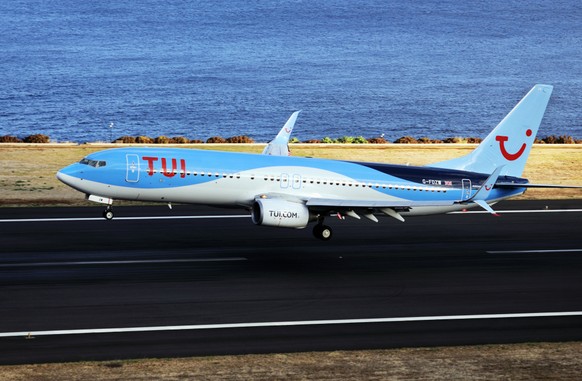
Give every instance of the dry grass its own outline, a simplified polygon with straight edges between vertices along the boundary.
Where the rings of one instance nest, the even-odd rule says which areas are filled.
[[[57,170],[93,152],[112,147],[112,145],[46,145],[0,144],[0,190],[3,196],[0,205],[85,205],[84,196],[61,183],[54,177]],[[461,156],[470,152],[475,146],[470,144],[446,145],[335,145],[294,144],[292,148],[293,155],[335,159],[417,165],[422,165]],[[582,145],[536,145],[532,151],[524,176],[537,183],[582,184]],[[525,198],[569,198],[580,197],[580,190],[529,190]],[[204,145],[188,145],[188,147],[248,152],[261,152],[263,145],[257,144],[225,145]]]
[[[542,344],[495,345],[360,351],[344,351],[312,353],[227,356],[213,357],[92,362],[6,366],[0,368],[0,380],[9,381],[73,380],[294,380],[509,380],[578,380],[582,374],[582,343]]]

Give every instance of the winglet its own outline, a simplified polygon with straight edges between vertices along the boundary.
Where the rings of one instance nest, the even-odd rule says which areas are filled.
[[[503,165],[496,168],[495,170],[487,179],[475,194],[470,198],[466,200],[462,201],[462,203],[466,203],[473,202],[477,204],[490,213],[498,217],[498,215],[485,200],[487,199],[493,189],[498,178],[504,167]]]
[[[504,167],[503,165],[496,168],[495,170],[487,179],[475,194],[475,195],[467,200],[467,202],[481,200],[486,200],[489,195],[493,189],[496,182],[500,174]]]
[[[289,140],[296,121],[299,113],[302,111],[300,110],[293,113],[282,128],[274,139],[270,142],[268,144],[263,151],[262,154],[266,155],[281,156],[289,156],[290,154],[288,146]]]

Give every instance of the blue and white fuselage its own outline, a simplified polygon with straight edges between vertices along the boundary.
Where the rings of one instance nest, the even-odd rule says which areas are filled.
[[[303,202],[315,199],[337,200],[338,204],[348,200],[369,201],[390,206],[407,204],[411,201],[422,202],[442,201],[451,205],[431,211],[425,207],[402,207],[406,212],[423,214],[443,212],[468,207],[452,202],[470,199],[489,176],[485,174],[436,168],[353,162],[295,157],[269,156],[254,154],[171,148],[119,148],[98,152],[90,155],[82,162],[68,166],[58,173],[59,179],[82,192],[103,196],[112,199],[142,201],[171,202],[230,206],[251,207],[257,197],[275,195],[284,199]],[[510,189],[494,189],[491,195],[491,202],[524,192],[524,188]],[[526,183],[522,178],[506,177],[504,181]]]
[[[186,203],[248,208],[255,223],[260,225],[303,228],[313,221],[317,221],[314,232],[317,237],[329,240],[332,229],[322,224],[324,217],[332,213],[377,221],[376,215],[383,214],[404,221],[402,216],[444,213],[478,205],[494,213],[489,204],[523,193],[529,185],[527,180],[520,177],[552,90],[551,86],[537,84],[512,111],[471,154],[461,158],[422,167],[318,159],[176,148],[117,148],[94,153],[58,172],[57,177],[66,184],[86,194],[90,200],[111,204],[115,200],[125,200]],[[113,215],[109,206],[105,216],[110,219]]]

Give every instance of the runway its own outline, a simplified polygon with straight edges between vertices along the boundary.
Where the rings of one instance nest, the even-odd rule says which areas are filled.
[[[404,223],[385,217],[377,224],[369,221],[325,219],[334,229],[334,238],[326,243],[313,238],[310,229],[292,230],[254,226],[245,212],[191,206],[117,207],[115,221],[100,219],[101,208],[0,208],[0,364],[157,357],[382,348],[468,344],[582,340],[582,200],[510,201],[496,205],[500,218],[480,212],[410,218]]]

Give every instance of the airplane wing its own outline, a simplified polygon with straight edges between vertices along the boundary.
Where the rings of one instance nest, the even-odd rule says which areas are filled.
[[[295,111],[290,117],[274,139],[266,146],[262,153],[263,155],[284,156],[289,156],[290,154],[288,145],[291,134],[298,116],[301,111]]]
[[[385,201],[363,200],[354,200],[315,198],[307,200],[306,205],[313,208],[324,207],[343,209],[346,214],[359,219],[359,217],[353,209],[355,208],[366,211],[366,217],[374,221],[378,221],[371,212],[378,210],[387,215],[404,222],[404,220],[398,211],[405,211],[415,207],[440,207],[449,206],[457,204],[464,204],[475,203],[496,216],[495,212],[485,201],[494,187],[499,176],[504,166],[499,166],[488,178],[481,186],[473,196],[465,200],[445,200],[441,201],[433,200],[424,201],[404,200]]]
[[[376,210],[386,215],[394,218],[404,223],[404,218],[400,215],[399,211],[407,211],[411,208],[416,207],[425,207],[429,206],[436,207],[450,206],[456,203],[453,201],[423,201],[401,200],[397,201],[375,200],[354,200],[338,199],[316,198],[312,198],[306,201],[306,206],[310,208],[317,209],[321,208],[331,212],[336,212],[340,218],[342,213],[354,218],[361,219],[356,210],[371,221],[378,222],[378,220],[373,214]]]
[[[444,206],[453,205],[457,202],[451,200],[443,201],[437,201],[433,200],[429,201],[418,201],[406,200],[396,201],[374,200],[355,200],[337,199],[315,198],[311,198],[305,203],[309,207],[319,207],[358,208],[408,208],[424,206]]]

